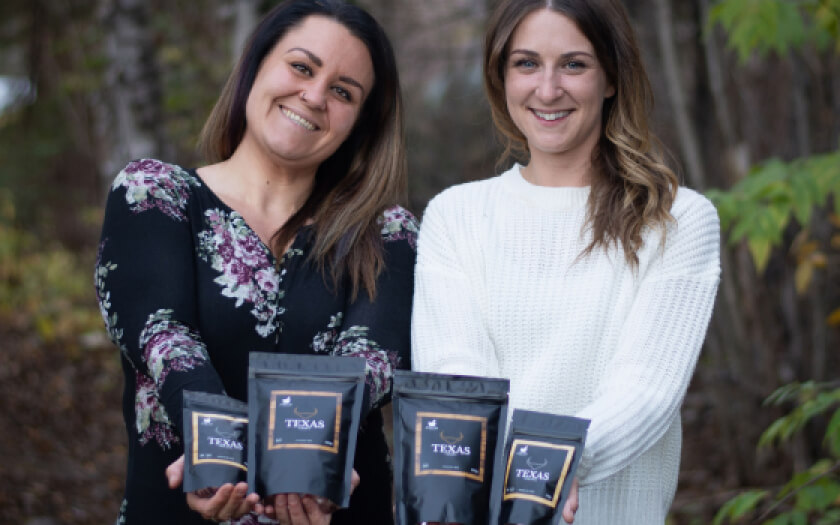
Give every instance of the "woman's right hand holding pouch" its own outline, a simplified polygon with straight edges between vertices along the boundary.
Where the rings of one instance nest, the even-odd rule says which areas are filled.
[[[254,510],[258,510],[259,497],[256,493],[247,494],[248,485],[244,482],[240,482],[235,485],[228,483],[216,489],[209,488],[194,492],[187,493],[186,497],[188,506],[193,510],[199,513],[204,519],[216,521],[224,521],[238,518]],[[184,459],[183,454],[165,470],[170,488],[174,489],[179,487],[183,481]]]

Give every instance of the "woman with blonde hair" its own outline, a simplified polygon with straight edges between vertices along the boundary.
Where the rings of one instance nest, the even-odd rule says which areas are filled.
[[[308,495],[263,495],[266,512],[283,524],[307,525],[324,524],[391,523],[391,475],[380,407],[388,401],[393,370],[408,367],[416,224],[411,214],[399,206],[406,178],[399,82],[393,51],[381,27],[365,11],[337,0],[296,0],[282,3],[268,13],[255,30],[204,129],[202,140],[208,164],[195,170],[151,159],[130,162],[117,176],[109,193],[96,272],[98,299],[110,335],[121,351],[125,382],[123,406],[128,437],[127,479],[119,524],[189,524],[242,518],[241,523],[255,523],[261,504],[244,483],[219,487],[209,495],[181,493],[182,397],[184,389],[225,394],[246,400],[248,355],[252,351],[365,357],[367,364],[368,395],[354,463],[361,480],[348,509],[334,512]],[[169,485],[164,470],[171,464]]]
[[[679,185],[647,123],[652,94],[628,17],[619,0],[501,0],[491,16],[485,42],[484,79],[493,119],[505,143],[505,156],[519,161],[499,176],[450,188],[432,200],[426,209],[419,238],[412,326],[412,360],[418,370],[510,378],[512,407],[587,418],[592,421],[576,480],[578,485],[564,511],[566,521],[580,524],[629,525],[664,523],[676,489],[681,443],[680,406],[694,369],[710,317],[719,280],[719,221],[708,199]]]

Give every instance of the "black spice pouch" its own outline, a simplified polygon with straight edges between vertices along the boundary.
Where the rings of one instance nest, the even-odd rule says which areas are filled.
[[[562,511],[569,493],[577,466],[581,457],[590,420],[516,409],[514,410],[506,444],[504,478],[500,519],[496,523],[502,524],[559,525],[562,519]]]
[[[310,494],[326,498],[341,508],[349,505],[351,477],[365,388],[365,358],[260,353],[252,352],[249,357],[248,400],[249,420],[249,460],[248,486],[263,497],[283,493]]]
[[[501,379],[395,371],[393,396],[396,511],[396,525],[415,525],[422,522],[477,524],[487,523],[489,516],[490,495],[495,493],[490,484],[497,483],[493,473],[501,468],[501,450],[507,413],[509,380]]]
[[[247,404],[226,396],[201,392],[183,391],[183,419],[185,455],[183,487],[184,492],[192,492],[209,487],[216,488],[228,483],[234,484],[246,480],[247,464]]]

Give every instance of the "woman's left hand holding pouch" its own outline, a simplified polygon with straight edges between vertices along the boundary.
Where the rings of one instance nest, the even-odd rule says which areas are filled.
[[[329,525],[333,513],[338,508],[331,502],[312,495],[287,494],[278,494],[268,499],[273,503],[265,507],[265,514],[271,518],[275,519],[282,525]],[[360,477],[354,468],[351,479],[351,495],[360,482]]]
[[[255,509],[259,501],[259,496],[255,493],[247,494],[247,485],[244,481],[234,485],[228,483],[216,489],[206,489],[186,494],[188,507],[197,512],[205,519],[216,521],[224,521],[238,518]],[[165,469],[170,488],[174,489],[180,486],[183,480],[184,460],[183,455]]]

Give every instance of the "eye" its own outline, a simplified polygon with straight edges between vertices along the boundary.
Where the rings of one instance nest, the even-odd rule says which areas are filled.
[[[524,69],[533,69],[537,67],[537,63],[534,60],[526,58],[515,60],[514,65],[515,68]]]
[[[333,91],[340,97],[344,99],[349,102],[352,101],[352,96],[350,92],[346,89],[340,86],[335,86],[334,88],[333,86]]]
[[[312,76],[312,71],[310,67],[304,63],[298,62],[291,63],[291,67],[297,71],[307,76]]]
[[[565,69],[575,73],[581,72],[587,68],[587,64],[579,60],[571,60],[564,65]]]

